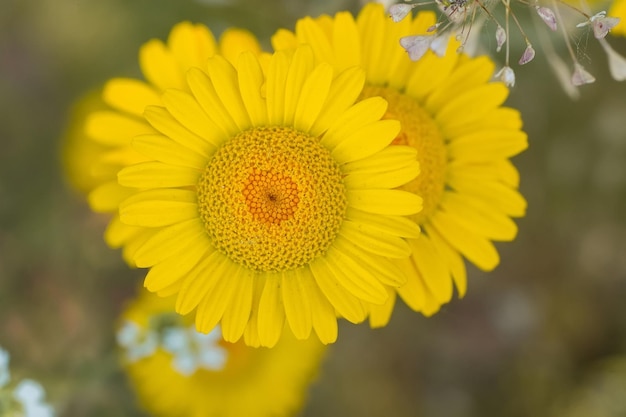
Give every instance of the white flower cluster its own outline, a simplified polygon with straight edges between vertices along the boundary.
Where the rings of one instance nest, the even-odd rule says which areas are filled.
[[[9,366],[9,353],[0,347],[0,416],[31,417],[53,417],[54,413],[53,408],[45,402],[45,392],[40,383],[30,379],[23,379],[16,386],[10,387],[11,377]]]
[[[506,45],[504,65],[494,76],[511,88],[515,83],[515,74],[509,63],[509,37],[511,19],[526,43],[526,49],[518,61],[518,65],[524,65],[532,61],[535,56],[535,51],[519,19],[515,16],[512,6],[513,0],[428,0],[420,3],[400,3],[390,6],[389,13],[392,20],[398,22],[406,17],[417,6],[435,5],[446,17],[429,28],[426,35],[407,36],[400,39],[401,46],[407,51],[409,58],[415,61],[420,59],[429,49],[441,56],[451,33],[456,34],[456,38],[462,42],[461,51],[466,45],[473,25],[482,26],[487,21],[495,22],[496,28],[495,36],[497,53]],[[564,64],[551,45],[542,45],[548,56],[548,60],[566,91],[575,97],[577,93],[576,87],[594,82],[595,78],[579,63],[571,45],[565,22],[555,2],[549,7],[540,5],[538,0],[533,5],[536,14],[552,32],[556,31],[560,28],[572,62],[570,70],[564,69]],[[613,78],[618,81],[626,80],[626,59],[615,51],[605,39],[607,35],[619,22],[619,18],[607,16],[605,11],[590,15],[572,5],[567,5],[568,10],[584,17],[584,22],[575,26],[579,28],[590,27],[594,36],[598,40],[608,57],[610,71]],[[504,11],[500,14],[496,13],[499,6]],[[530,4],[524,0],[517,1],[524,5]],[[504,14],[503,25],[499,22]],[[480,27],[473,31],[480,32]]]
[[[135,362],[143,358],[150,357],[159,347],[173,355],[172,366],[176,371],[185,376],[191,376],[199,369],[216,371],[224,368],[227,360],[227,350],[220,346],[221,336],[221,330],[218,326],[209,333],[205,334],[196,331],[193,325],[187,327],[177,324],[169,324],[165,326],[158,326],[154,325],[147,328],[140,327],[137,323],[130,321],[125,321],[117,332],[117,342],[124,350],[126,359],[131,362]],[[159,323],[158,316],[154,322]]]

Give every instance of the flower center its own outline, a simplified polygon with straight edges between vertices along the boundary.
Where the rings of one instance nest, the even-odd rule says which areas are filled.
[[[324,254],[335,238],[342,222],[347,204],[341,171],[327,149],[319,144],[319,140],[287,127],[257,127],[241,133],[230,140],[216,152],[199,180],[197,188],[200,214],[209,235],[217,249],[235,262],[255,271],[277,272],[304,266],[316,257]]]
[[[392,88],[371,86],[365,86],[361,98],[380,96],[388,101],[388,108],[384,118],[400,120],[402,128],[392,144],[412,146],[418,150],[417,158],[420,165],[420,174],[412,181],[400,187],[400,189],[412,192],[423,198],[423,210],[411,217],[419,224],[424,224],[435,211],[444,192],[446,179],[447,155],[444,139],[438,125],[421,105],[414,99]]]

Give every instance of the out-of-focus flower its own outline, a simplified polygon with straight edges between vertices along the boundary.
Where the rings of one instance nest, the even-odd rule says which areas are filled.
[[[111,142],[122,141],[124,156],[133,151],[134,157],[120,160],[117,178],[90,193],[90,203],[95,210],[120,211],[106,234],[110,244],[126,244],[128,258],[137,266],[150,268],[144,286],[161,295],[178,293],[176,312],[185,315],[196,309],[196,328],[208,334],[219,322],[225,339],[233,343],[243,336],[249,345],[272,346],[278,341],[286,320],[298,339],[307,339],[313,329],[325,344],[337,340],[336,313],[356,324],[368,316],[363,303],[383,304],[389,296],[385,285],[400,286],[406,280],[388,258],[407,258],[411,250],[403,237],[419,235],[419,228],[401,216],[416,214],[421,208],[421,198],[412,193],[393,189],[415,178],[419,171],[414,148],[390,146],[401,127],[397,120],[381,120],[388,104],[378,96],[353,104],[363,88],[364,74],[358,67],[335,73],[327,63],[316,64],[310,46],[259,58],[255,52],[245,52],[230,61],[218,55],[188,70],[185,81],[171,67],[178,61],[167,61],[161,43],[143,49],[142,60],[145,76],[162,89],[174,85],[159,97],[151,86],[132,80],[113,80],[106,85],[103,97],[118,110],[91,115],[87,128],[89,136]],[[392,168],[379,163],[391,154],[400,159]]]
[[[273,349],[247,347],[241,342],[231,344],[222,339],[219,327],[207,335],[196,332],[193,328],[193,318],[177,315],[173,310],[175,302],[173,298],[160,298],[143,290],[141,295],[131,302],[122,315],[118,332],[128,323],[132,323],[140,328],[142,332],[157,334],[158,345],[154,352],[137,360],[129,360],[128,347],[121,345],[124,367],[141,404],[151,414],[161,417],[179,416],[266,417],[291,416],[303,406],[309,385],[316,376],[326,347],[314,338],[304,341],[298,341],[287,331]]]
[[[15,385],[11,383],[11,376],[9,370],[9,353],[0,347],[0,415],[10,417],[54,417],[54,411],[52,407],[45,402],[45,392],[41,384],[36,381],[29,379],[23,379]]]
[[[440,57],[428,50],[418,62],[410,62],[396,41],[410,34],[426,34],[435,22],[433,13],[424,12],[395,24],[379,5],[370,4],[365,6],[356,19],[346,12],[314,19],[305,18],[298,21],[294,33],[282,29],[273,36],[272,42],[276,50],[290,49],[301,43],[310,44],[319,60],[331,62],[337,71],[356,65],[364,66],[366,73],[366,83],[361,98],[380,96],[389,101],[386,117],[400,120],[402,127],[394,142],[416,148],[421,170],[418,178],[402,188],[424,198],[424,209],[411,218],[424,231],[420,237],[409,239],[412,250],[410,259],[395,262],[408,277],[407,284],[399,288],[397,292],[411,308],[426,315],[432,315],[453,296],[453,282],[460,296],[466,292],[466,274],[464,257],[481,269],[491,271],[499,262],[499,255],[491,241],[510,241],[516,237],[517,227],[511,218],[525,215],[526,202],[517,190],[519,182],[518,172],[508,159],[527,148],[527,136],[521,129],[522,123],[518,111],[502,106],[509,93],[504,83],[490,81],[494,73],[494,63],[487,57],[472,58],[454,52],[459,44],[452,40],[444,57]],[[390,299],[382,306],[370,305],[372,326],[386,325],[394,305],[396,290],[389,286]],[[383,163],[391,170],[396,162],[391,157]]]

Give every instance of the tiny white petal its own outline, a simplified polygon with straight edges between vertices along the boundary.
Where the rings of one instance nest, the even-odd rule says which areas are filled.
[[[44,390],[40,383],[30,379],[24,379],[17,385],[15,389],[13,394],[16,399],[26,406],[25,404],[36,403],[44,399],[45,394]]]
[[[500,80],[500,81],[504,82],[507,87],[513,87],[515,84],[515,74],[513,70],[513,69],[508,66],[505,66],[499,70],[495,75],[495,78]]]
[[[405,18],[411,11],[415,6],[410,4],[403,4],[394,4],[389,7],[389,15],[395,23],[399,22]]]
[[[548,60],[548,62],[553,70],[561,86],[566,93],[571,99],[575,100],[579,98],[580,94],[577,86],[573,85],[571,81],[571,76],[569,66],[565,63],[563,59],[556,54],[550,54]]]
[[[181,328],[167,328],[164,332],[162,339],[163,348],[167,351],[171,353],[175,353],[188,348],[188,339],[186,330]]]
[[[499,25],[498,26],[496,30],[496,43],[497,47],[495,51],[500,52],[502,47],[506,41],[507,37],[506,38],[506,33],[503,27]]]
[[[523,65],[531,61],[535,56],[535,51],[532,46],[532,45],[528,44],[527,47],[524,52],[518,63],[521,65]]]
[[[174,369],[184,376],[190,376],[196,372],[197,368],[197,362],[195,357],[190,353],[185,354],[179,354],[174,358],[173,365]]]
[[[579,86],[595,82],[595,77],[585,70],[583,66],[578,63],[575,63],[575,68],[571,80],[575,86]]]
[[[135,323],[130,321],[125,321],[117,332],[116,335],[117,344],[123,347],[127,347],[131,345],[139,336],[141,330],[139,326]]]
[[[450,34],[444,34],[439,36],[435,36],[435,39],[431,43],[430,48],[434,53],[440,57],[444,57],[446,52],[450,36]]]
[[[400,38],[400,43],[403,48],[408,52],[409,58],[413,61],[417,61],[424,56],[424,55],[428,50],[431,44],[434,39],[434,36],[428,35],[417,35],[413,36],[408,36]]]
[[[552,31],[557,31],[557,26],[556,17],[554,13],[550,8],[544,7],[536,6],[536,11],[540,17]]]

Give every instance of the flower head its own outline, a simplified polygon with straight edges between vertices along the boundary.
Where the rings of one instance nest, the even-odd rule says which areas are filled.
[[[163,417],[183,415],[194,416],[217,415],[227,417],[245,416],[249,417],[284,416],[293,415],[304,403],[308,386],[316,374],[326,348],[318,340],[297,341],[287,333],[273,349],[247,347],[241,342],[231,344],[222,339],[219,327],[208,334],[198,333],[193,327],[193,318],[177,315],[173,310],[176,301],[171,297],[163,299],[143,290],[128,306],[121,316],[119,333],[129,323],[134,323],[142,332],[156,334],[157,348],[150,354],[137,360],[128,360],[128,346],[120,345],[124,367],[142,406],[153,415]]]
[[[219,322],[226,341],[235,342],[243,335],[249,345],[273,346],[278,340],[286,321],[297,339],[307,339],[313,329],[325,344],[337,338],[336,312],[354,324],[367,318],[365,303],[383,304],[389,296],[385,285],[401,286],[405,279],[389,259],[408,257],[410,249],[403,237],[416,237],[420,229],[402,216],[416,214],[421,208],[421,198],[412,193],[392,189],[411,181],[420,172],[413,148],[390,146],[401,127],[397,120],[381,120],[388,103],[378,96],[353,104],[361,92],[365,76],[358,67],[335,72],[329,64],[315,63],[313,50],[305,45],[295,50],[258,58],[254,52],[245,52],[230,61],[218,54],[189,69],[184,79],[173,82],[164,79],[164,63],[143,59],[146,77],[166,90],[161,96],[145,98],[145,83],[114,79],[105,88],[105,98],[118,109],[132,110],[145,119],[133,122],[120,112],[110,112],[90,127],[94,137],[131,141],[135,158],[124,160],[116,181],[93,191],[89,198],[94,209],[120,210],[106,237],[112,244],[122,242],[133,247],[126,252],[135,266],[150,268],[144,286],[161,295],[178,294],[176,311],[184,315],[196,310],[196,328],[208,334]],[[390,158],[399,161],[392,167],[382,163]],[[132,232],[136,237],[131,241],[126,237]]]
[[[393,48],[396,40],[408,35],[425,33],[434,23],[434,14],[420,13],[397,24],[390,20],[379,5],[367,4],[355,20],[350,13],[338,13],[334,17],[306,18],[297,22],[295,32],[281,30],[271,39],[276,50],[292,48],[301,43],[311,44],[319,59],[331,62],[337,70],[355,65],[364,66],[366,73],[366,85],[361,96],[362,100],[377,96],[385,97],[389,104],[385,117],[401,120],[402,128],[393,143],[408,145],[416,149],[421,171],[417,178],[400,189],[422,196],[424,208],[411,219],[422,228],[422,236],[408,240],[413,252],[408,260],[398,259],[396,265],[407,275],[407,283],[396,291],[410,307],[427,315],[433,314],[453,296],[453,283],[462,297],[466,290],[466,274],[463,257],[484,270],[492,270],[500,261],[492,241],[510,241],[516,237],[517,227],[511,218],[525,215],[526,202],[517,191],[519,176],[509,159],[527,147],[527,135],[522,131],[519,113],[502,105],[509,91],[502,82],[490,82],[494,72],[494,65],[488,57],[471,58],[454,52],[459,43],[452,39],[445,56],[440,57],[428,50],[418,62],[407,61],[401,48]],[[382,306],[370,305],[372,326],[381,326],[387,323],[393,307],[396,292],[389,286],[390,299]],[[394,166],[395,161],[387,160],[388,167]]]

